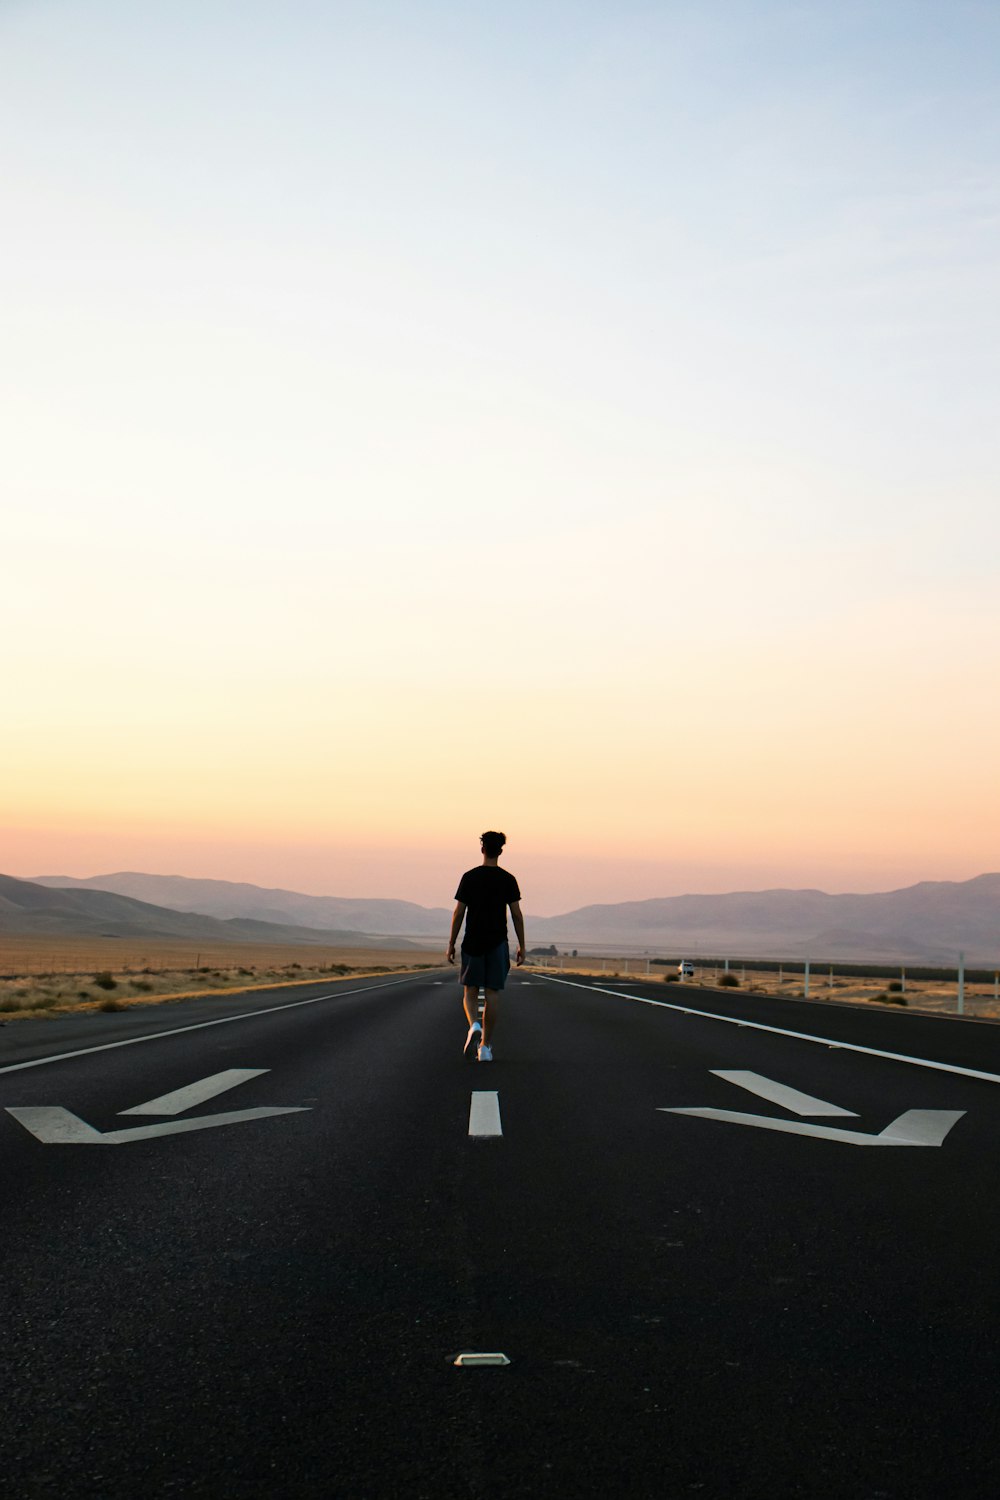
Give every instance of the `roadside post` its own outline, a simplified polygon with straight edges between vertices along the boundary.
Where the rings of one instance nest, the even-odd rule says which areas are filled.
[[[905,965],[901,969],[901,993],[905,994],[906,990],[906,974]]]
[[[959,957],[958,977],[957,1000],[957,1013],[963,1016],[965,1007],[965,979],[964,952],[960,952]]]
[[[808,999],[809,995],[810,964],[807,958],[804,965],[804,979],[803,998]]]

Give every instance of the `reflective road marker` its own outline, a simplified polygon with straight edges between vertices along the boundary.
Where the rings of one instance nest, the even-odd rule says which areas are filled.
[[[489,1138],[502,1136],[498,1097],[498,1093],[493,1091],[473,1091],[471,1098],[468,1133],[472,1138]]]

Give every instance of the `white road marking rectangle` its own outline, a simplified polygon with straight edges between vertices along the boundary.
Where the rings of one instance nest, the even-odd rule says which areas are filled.
[[[470,1137],[481,1138],[500,1137],[502,1133],[499,1108],[498,1092],[492,1091],[473,1091],[471,1098],[468,1133]]]
[[[721,1078],[801,1116],[819,1117],[823,1116],[858,1117],[855,1112],[816,1098],[796,1089],[779,1083],[753,1071],[711,1069],[713,1075]]]
[[[267,1069],[229,1069],[141,1104],[118,1112],[121,1115],[148,1115],[165,1116],[179,1114],[268,1071]]]

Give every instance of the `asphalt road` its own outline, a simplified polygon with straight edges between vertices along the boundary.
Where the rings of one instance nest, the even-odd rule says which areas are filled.
[[[0,1342],[0,1488],[6,1498],[260,1497],[695,1496],[979,1497],[998,1493],[1000,1027],[628,982],[619,991],[668,1003],[654,1005],[528,973],[511,975],[492,1065],[466,1064],[455,971],[8,1026],[0,1032],[0,1211],[4,1294]],[[457,1353],[503,1351],[505,1367],[455,1367]],[[499,1119],[502,1135],[469,1136],[472,1095],[478,1119]],[[280,1109],[195,1130],[175,1128],[208,1117]],[[757,1024],[684,1014],[685,1006]],[[168,1097],[209,1078],[200,1096]]]

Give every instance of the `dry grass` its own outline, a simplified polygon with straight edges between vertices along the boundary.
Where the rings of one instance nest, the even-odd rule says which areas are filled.
[[[951,1016],[956,1013],[957,991],[955,982],[915,981],[907,978],[903,995],[888,993],[889,980],[885,977],[832,977],[820,967],[810,974],[809,1000],[875,1004],[902,1010],[899,999],[906,999],[906,1010]],[[629,979],[662,982],[665,975],[676,983],[676,971],[653,965],[647,977],[645,959],[595,958],[566,959],[565,972],[620,981]],[[803,995],[803,977],[801,973],[785,976],[782,971],[743,970],[735,961],[728,971],[740,980],[739,987],[727,992],[734,997],[742,993],[802,999]],[[993,984],[967,984],[965,988],[965,1015],[1000,1021],[1000,1003]],[[714,989],[723,971],[710,964],[703,967],[696,965],[695,979],[685,981],[685,988],[693,991]],[[564,972],[557,961],[556,967],[548,966],[554,973]]]
[[[354,975],[402,972],[441,967],[439,956],[415,949],[341,948],[231,944],[193,952],[191,943],[175,941],[145,942],[111,939],[38,938],[4,934],[0,936],[0,1009],[3,1020],[99,1010],[120,1010],[130,1006],[241,990],[333,981]]]

